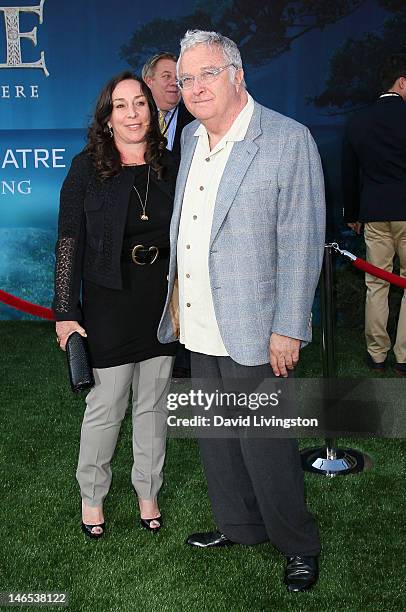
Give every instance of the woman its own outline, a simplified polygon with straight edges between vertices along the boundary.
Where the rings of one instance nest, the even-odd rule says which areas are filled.
[[[155,104],[147,86],[130,72],[123,72],[109,81],[99,97],[85,150],[74,158],[61,192],[56,263],[54,308],[57,338],[62,351],[70,334],[77,331],[88,340],[95,380],[95,385],[87,396],[81,435],[79,459],[76,476],[80,486],[82,501],[82,530],[91,538],[101,538],[105,528],[103,504],[111,483],[111,462],[132,386],[133,454],[132,482],[138,496],[141,524],[156,533],[163,523],[156,498],[161,486],[166,440],[166,391],[169,385],[177,343],[163,345],[158,342],[156,333],[166,297],[169,248],[169,230],[177,168],[171,153],[165,149],[166,139],[161,136]]]

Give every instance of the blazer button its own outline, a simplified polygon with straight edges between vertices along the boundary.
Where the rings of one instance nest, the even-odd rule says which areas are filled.
[[[192,305],[189,303],[187,303],[186,306],[189,307]]]

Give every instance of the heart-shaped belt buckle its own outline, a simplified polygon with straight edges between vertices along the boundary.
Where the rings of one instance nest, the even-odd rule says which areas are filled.
[[[157,260],[159,253],[159,251],[158,247],[154,246],[150,246],[148,250],[151,252],[155,252],[151,261],[150,264],[152,264]]]
[[[144,265],[147,263],[145,262],[138,261],[137,257],[137,253],[139,250],[144,248],[144,245],[137,245],[133,247],[131,254],[132,259],[135,264],[140,265]]]

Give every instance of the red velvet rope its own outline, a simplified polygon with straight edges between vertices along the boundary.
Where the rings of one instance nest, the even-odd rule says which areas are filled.
[[[52,310],[27,301],[0,290],[0,301],[16,309],[35,316],[49,320],[54,320],[54,316]],[[401,288],[406,289],[406,278],[391,273],[371,264],[360,258],[356,258],[351,261],[355,267],[367,273],[382,279]],[[350,256],[352,255],[347,252],[342,252],[343,255]]]
[[[6,304],[16,309],[35,316],[45,319],[50,320],[54,320],[54,316],[52,310],[16,297],[6,292],[0,290],[0,300]]]
[[[390,283],[398,286],[406,290],[406,278],[399,276],[375,266],[364,260],[360,258],[356,258],[353,262],[353,265],[357,268],[367,273],[382,279]]]

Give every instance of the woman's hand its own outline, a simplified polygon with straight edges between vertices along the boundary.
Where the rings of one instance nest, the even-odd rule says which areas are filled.
[[[66,343],[69,337],[72,333],[77,332],[84,337],[88,336],[84,330],[77,321],[61,321],[56,323],[56,328],[57,340],[61,349],[64,351],[66,350]]]

